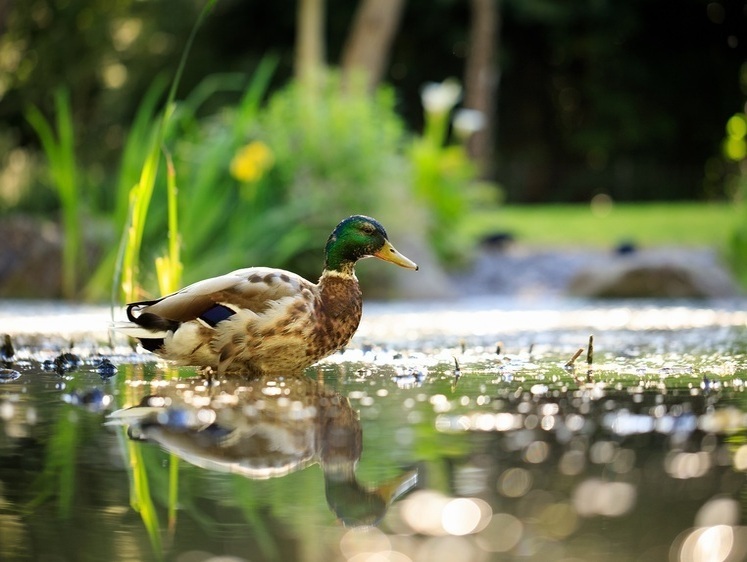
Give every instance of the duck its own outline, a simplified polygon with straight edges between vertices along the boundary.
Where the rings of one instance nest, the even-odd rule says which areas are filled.
[[[133,302],[126,305],[127,321],[115,323],[114,329],[137,339],[144,349],[179,365],[197,366],[219,374],[239,373],[245,375],[288,374],[301,373],[308,367],[346,346],[355,334],[362,316],[362,295],[355,272],[355,265],[361,259],[372,257],[412,270],[418,270],[417,264],[398,251],[389,240],[385,229],[376,219],[363,215],[354,215],[344,219],[334,228],[325,245],[323,270],[316,284],[290,271],[266,267],[249,267],[197,282],[162,298]]]

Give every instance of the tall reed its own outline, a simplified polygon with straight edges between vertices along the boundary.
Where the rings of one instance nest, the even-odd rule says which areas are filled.
[[[174,109],[176,93],[186,62],[190,50],[198,30],[217,0],[208,0],[201,11],[188,39],[170,89],[163,113],[150,139],[147,155],[143,165],[138,183],[131,189],[129,203],[129,220],[123,236],[121,257],[115,275],[114,284],[118,282],[126,300],[134,300],[138,299],[139,263],[145,223],[154,190],[166,128]],[[180,267],[180,264],[172,263],[168,270]]]
[[[183,267],[180,257],[180,238],[178,224],[178,193],[176,181],[176,173],[171,155],[164,148],[167,167],[167,196],[168,218],[168,251],[166,255],[157,257],[155,263],[159,286],[161,294],[168,294],[177,290],[180,286]]]
[[[142,171],[142,167],[148,151],[149,143],[155,127],[158,103],[164,94],[168,83],[162,77],[154,80],[141,102],[128,132],[122,153],[115,185],[116,194],[113,221],[115,232],[124,232],[125,226],[129,220],[130,193],[132,186],[137,184]],[[85,288],[85,296],[88,300],[101,301],[109,297],[112,304],[119,299],[119,274],[115,275],[123,250],[116,246],[109,249],[88,279]]]
[[[78,287],[78,268],[83,257],[83,241],[80,223],[80,191],[74,145],[74,131],[69,92],[64,87],[55,91],[54,100],[56,119],[56,136],[52,125],[35,105],[29,106],[26,110],[26,118],[38,135],[48,160],[51,176],[61,202],[64,237],[62,259],[62,296],[69,300],[76,296]]]

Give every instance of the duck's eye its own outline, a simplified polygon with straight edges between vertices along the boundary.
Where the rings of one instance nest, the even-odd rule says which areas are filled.
[[[363,232],[370,235],[374,233],[376,229],[373,225],[367,223],[363,223],[360,228]]]

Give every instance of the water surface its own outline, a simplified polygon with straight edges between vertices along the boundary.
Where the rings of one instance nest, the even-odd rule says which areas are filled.
[[[109,339],[107,309],[4,303],[0,308],[0,333],[12,332],[15,355],[0,375],[0,560],[297,560],[302,561],[425,560],[741,560],[747,556],[747,534],[743,525],[747,465],[744,303],[527,301],[475,299],[450,303],[368,304],[360,331],[349,348],[296,377],[286,372],[261,379],[207,379],[191,368],[176,369],[133,351],[125,340]],[[594,335],[593,363],[587,364],[589,336]],[[565,365],[578,349],[583,350],[572,366]]]

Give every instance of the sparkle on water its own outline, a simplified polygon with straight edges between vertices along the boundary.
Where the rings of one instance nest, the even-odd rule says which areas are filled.
[[[367,305],[360,330],[349,349],[327,359],[300,379],[281,375],[250,381],[205,380],[190,368],[173,369],[131,349],[126,341],[108,339],[108,309],[12,304],[0,308],[0,334],[12,333],[15,353],[0,372],[0,559],[72,559],[84,548],[93,559],[198,561],[209,559],[335,561],[632,560],[722,561],[746,559],[747,437],[745,303],[638,303],[530,302],[478,299],[446,304]],[[589,334],[594,334],[593,363],[584,352],[567,365],[579,348],[587,349]],[[146,502],[152,502],[155,525],[146,522]],[[170,475],[171,458],[178,459],[178,479]],[[167,499],[175,480],[177,501]]]

